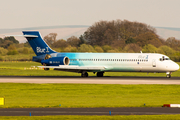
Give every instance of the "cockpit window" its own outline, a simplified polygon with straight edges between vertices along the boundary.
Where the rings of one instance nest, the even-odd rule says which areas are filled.
[[[161,56],[163,57],[159,59],[161,61],[170,60],[170,58],[165,58],[165,56]]]

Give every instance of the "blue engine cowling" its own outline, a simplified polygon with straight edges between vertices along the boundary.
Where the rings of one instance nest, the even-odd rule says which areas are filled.
[[[67,57],[53,57],[48,59],[42,60],[41,59],[41,64],[44,65],[45,64],[47,66],[54,66],[65,65],[69,65],[70,61],[71,60]]]

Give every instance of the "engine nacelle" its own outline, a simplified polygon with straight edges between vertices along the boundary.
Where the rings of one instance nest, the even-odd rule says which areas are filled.
[[[69,65],[70,61],[71,60],[67,57],[54,57],[44,60],[42,60],[41,63],[43,65],[50,66],[54,66],[65,65]]]

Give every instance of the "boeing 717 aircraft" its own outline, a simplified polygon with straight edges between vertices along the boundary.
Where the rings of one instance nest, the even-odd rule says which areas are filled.
[[[43,68],[45,69],[43,70],[48,70],[51,68],[55,69],[53,70],[67,71],[81,73],[82,78],[83,77],[88,77],[88,72],[92,72],[97,74],[97,77],[103,77],[104,72],[148,72],[166,73],[167,75],[166,77],[170,78],[172,72],[179,70],[179,65],[174,62],[168,57],[166,55],[154,53],[59,53],[51,49],[45,42],[38,31],[23,31],[23,35],[28,41],[37,56],[33,56],[33,61],[38,62],[39,62],[44,66],[37,66]]]

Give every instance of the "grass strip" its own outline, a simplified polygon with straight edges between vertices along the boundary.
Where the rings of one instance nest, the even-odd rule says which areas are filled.
[[[96,84],[37,84],[15,83],[0,83],[0,97],[5,97],[5,105],[0,107],[1,108],[17,108],[40,107],[61,107],[65,108],[92,107],[160,107],[164,104],[180,104],[180,85],[118,85]]]

